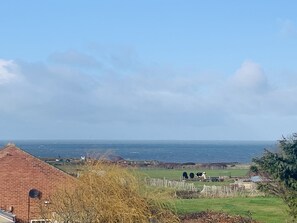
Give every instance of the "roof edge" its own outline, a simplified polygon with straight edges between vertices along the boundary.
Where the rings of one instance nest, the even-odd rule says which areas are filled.
[[[54,165],[51,165],[35,156],[26,151],[25,151],[14,144],[15,143],[10,142],[8,143],[1,149],[0,148],[0,153],[10,148],[16,149],[21,152],[31,157],[39,162],[44,164],[45,165],[49,166],[51,168],[60,172],[66,176],[69,177],[74,178],[73,176],[62,170],[53,166]],[[0,157],[1,159],[1,155]]]

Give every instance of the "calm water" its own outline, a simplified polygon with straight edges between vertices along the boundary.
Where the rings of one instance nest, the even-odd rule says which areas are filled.
[[[156,160],[168,162],[196,162],[200,163],[215,162],[231,162],[250,163],[253,157],[261,156],[265,148],[272,150],[276,149],[276,142],[272,141],[91,141],[38,141],[33,141],[13,141],[17,146],[37,157],[63,157],[61,158],[78,157],[88,155],[111,153],[129,160]],[[0,146],[3,147],[8,141],[0,141]]]

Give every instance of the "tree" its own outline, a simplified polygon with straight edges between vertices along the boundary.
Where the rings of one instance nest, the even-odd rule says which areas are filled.
[[[65,185],[54,194],[50,200],[50,204],[46,207],[42,206],[42,211],[45,219],[51,219],[53,222],[76,223],[82,222],[87,223],[117,223],[136,222],[140,223],[149,222],[179,222],[179,218],[167,208],[167,204],[160,200],[156,199],[156,195],[152,195],[135,175],[128,170],[119,166],[102,162],[96,162],[86,166],[86,170],[81,173],[76,183],[74,184]]]
[[[259,189],[265,192],[276,195],[282,198],[287,205],[289,209],[289,213],[293,218],[294,223],[297,219],[297,132],[288,138],[283,137],[278,143],[279,147],[279,151],[273,152],[266,150],[262,157],[253,159],[254,164],[256,164],[251,167],[251,171],[261,176],[262,176],[262,182],[259,183]]]

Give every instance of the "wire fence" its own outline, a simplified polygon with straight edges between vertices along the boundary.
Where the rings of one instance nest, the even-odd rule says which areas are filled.
[[[241,183],[243,184],[231,183],[230,185],[220,186],[213,185],[211,186],[204,185],[201,191],[192,183],[187,182],[183,180],[182,181],[168,180],[169,179],[144,178],[147,185],[151,186],[168,188],[172,188],[179,192],[186,192],[177,194],[183,194],[190,197],[224,197],[253,196],[261,196],[264,194],[257,190],[257,185],[254,183]],[[190,191],[190,194],[186,193]]]
[[[148,185],[151,186],[162,187],[169,188],[173,188],[180,191],[187,191],[198,192],[198,190],[194,183],[188,183],[184,181],[178,181],[168,180],[164,178],[165,179],[147,178],[145,180]]]

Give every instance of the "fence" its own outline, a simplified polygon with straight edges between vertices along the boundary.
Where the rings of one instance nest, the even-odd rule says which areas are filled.
[[[193,184],[195,183],[190,183],[183,181],[176,181],[164,179],[149,178],[145,178],[146,183],[151,186],[170,188],[172,188],[176,190],[176,191],[185,192],[194,192],[189,194],[189,196],[198,197],[202,196],[203,197],[225,197],[248,196],[260,196],[264,194],[260,192],[256,189],[256,184],[247,184],[249,183],[241,184],[232,184],[224,186],[208,186],[204,185],[202,190],[199,192],[198,188]]]
[[[209,197],[226,197],[245,196],[259,196],[264,194],[260,192],[256,189],[256,185],[249,185],[249,187],[246,185],[231,184],[228,186],[207,186],[205,185],[200,193],[202,196]]]
[[[184,181],[178,181],[168,180],[164,178],[165,179],[147,178],[145,180],[148,185],[153,186],[162,187],[173,188],[177,190],[184,191],[190,191],[197,192],[198,190],[193,183],[188,183]]]

